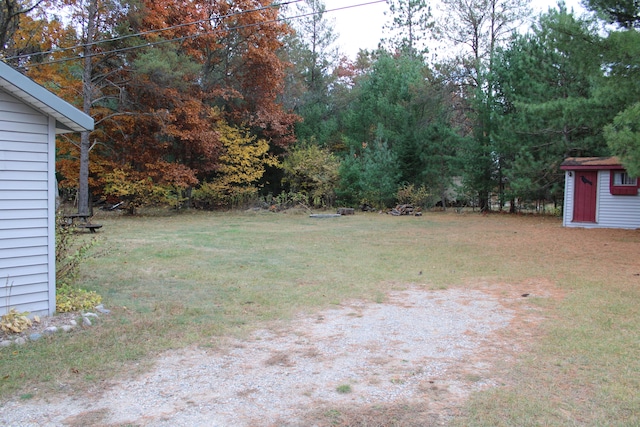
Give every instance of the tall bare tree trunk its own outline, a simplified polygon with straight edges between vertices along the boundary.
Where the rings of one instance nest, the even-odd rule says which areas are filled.
[[[86,38],[84,47],[83,82],[83,112],[89,115],[93,100],[93,87],[92,76],[93,72],[92,61],[93,43],[95,39],[97,12],[97,0],[90,0],[88,7],[87,16]],[[89,154],[91,146],[89,132],[82,132],[80,146],[80,165],[78,191],[78,214],[90,215],[89,200]]]

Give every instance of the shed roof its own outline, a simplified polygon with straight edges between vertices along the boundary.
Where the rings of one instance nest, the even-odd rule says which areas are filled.
[[[618,157],[612,156],[614,157],[573,157],[567,158],[562,162],[561,167],[562,170],[590,170],[613,169],[624,169]]]
[[[78,132],[94,130],[94,119],[27,77],[17,71],[10,66],[0,61],[0,89],[3,89],[34,108],[46,114],[53,116],[56,120],[56,133]]]

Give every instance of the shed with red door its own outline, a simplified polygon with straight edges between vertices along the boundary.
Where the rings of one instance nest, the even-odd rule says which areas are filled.
[[[561,169],[565,171],[565,194],[563,214],[563,225],[567,227],[600,228],[616,228],[633,229],[640,228],[640,180],[636,177],[629,175],[617,157],[572,157],[565,160],[561,165]]]

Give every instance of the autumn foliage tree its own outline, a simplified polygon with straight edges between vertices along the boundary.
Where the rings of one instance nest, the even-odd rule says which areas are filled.
[[[235,185],[227,181],[232,173],[225,173],[234,144],[243,147],[238,154],[261,159],[258,163],[249,161],[244,183],[257,184],[249,175],[262,177],[265,167],[276,165],[274,154],[280,154],[294,140],[293,127],[298,117],[284,109],[278,99],[282,89],[285,64],[276,53],[282,47],[281,38],[290,28],[278,20],[279,9],[266,0],[206,1],[194,0],[185,2],[146,0],[140,2],[100,0],[77,2],[64,0],[57,3],[58,10],[66,10],[71,21],[64,25],[51,14],[29,15],[15,32],[21,40],[30,40],[30,46],[16,46],[34,52],[49,52],[41,56],[25,57],[24,62],[39,65],[31,68],[32,78],[46,83],[50,89],[88,111],[96,120],[96,130],[82,139],[65,139],[58,142],[58,169],[64,186],[75,189],[82,184],[82,156],[91,156],[83,163],[89,165],[87,182],[95,194],[101,194],[114,201],[128,200],[134,207],[142,204],[144,199],[153,202],[188,199],[191,191],[201,183],[221,180],[221,188]],[[76,54],[85,61],[68,59]],[[46,29],[44,33],[36,34],[35,28]]]
[[[205,60],[205,71],[204,75],[207,90],[215,96],[214,102],[225,111],[230,122],[237,125],[245,123],[260,137],[268,138],[274,146],[283,148],[291,144],[295,139],[292,127],[298,119],[296,115],[286,111],[279,102],[278,97],[284,88],[285,64],[279,57],[278,52],[283,46],[281,38],[291,30],[284,22],[278,20],[279,9],[273,5],[272,0],[236,0],[231,3],[229,11],[219,20],[220,25],[230,30],[221,33],[221,37],[218,41],[224,48],[208,51]]]
[[[21,16],[18,27],[14,29],[11,48],[6,51],[12,54],[8,59],[11,64],[23,70],[33,79],[42,83],[45,87],[93,116],[99,122],[101,114],[100,108],[94,108],[94,98],[106,99],[100,89],[108,80],[105,76],[114,76],[111,56],[106,56],[100,60],[95,60],[96,74],[85,79],[82,63],[77,59],[83,57],[93,64],[94,58],[83,55],[84,27],[75,25],[83,21],[85,11],[81,5],[74,2],[49,0],[51,1],[18,2],[25,6],[32,5],[29,13]],[[95,186],[95,179],[91,179],[87,169],[83,181],[80,177],[81,154],[86,156],[84,167],[88,168],[88,159],[91,143],[86,134],[84,149],[78,135],[65,136],[58,141],[58,169],[62,187],[73,188],[75,193],[83,184],[86,191],[91,183]],[[109,14],[102,10],[95,28],[96,34],[112,26],[118,19],[118,11],[107,7]],[[64,7],[66,11],[64,20],[51,11],[62,10]],[[91,96],[86,96],[85,81],[92,87]],[[102,8],[107,2],[93,2],[96,7]],[[99,133],[94,134],[94,143]],[[111,82],[106,85],[111,87]]]
[[[286,147],[293,139],[291,128],[296,119],[277,102],[284,66],[275,53],[281,46],[279,38],[289,29],[277,21],[278,10],[265,1],[206,2],[198,0],[179,4],[168,1],[144,1],[140,8],[130,10],[129,19],[143,41],[159,44],[153,49],[134,51],[131,55],[130,80],[122,89],[124,112],[113,117],[110,127],[113,169],[127,167],[135,171],[144,172],[156,182],[182,192],[188,198],[193,188],[204,182],[210,187],[213,183],[224,193],[237,186],[255,182],[254,175],[261,178],[267,153],[277,147]],[[247,161],[247,170],[229,173],[229,157],[237,155]],[[241,184],[230,179],[233,174],[244,177]],[[262,159],[256,163],[249,159]]]
[[[247,127],[230,125],[220,118],[216,124],[221,146],[221,152],[217,169],[212,179],[204,183],[194,192],[193,197],[197,205],[204,207],[235,207],[254,198],[257,193],[256,185],[263,176],[267,166],[279,167],[279,162],[275,156],[269,153],[269,145],[267,141],[251,134]]]
[[[58,140],[58,169],[61,185],[70,189],[83,188],[116,201],[127,200],[134,206],[148,202],[189,199],[192,190],[202,183],[215,183],[221,188],[256,186],[266,167],[275,168],[276,160],[294,140],[293,126],[299,118],[283,107],[280,101],[286,64],[278,55],[284,35],[290,32],[288,25],[279,19],[280,8],[268,0],[189,0],[181,2],[170,0],[12,0],[3,4],[0,26],[4,55],[12,54],[13,63],[27,67],[31,77],[94,117],[97,129],[90,134]],[[242,160],[243,170],[233,168],[235,157]],[[64,23],[56,16],[65,16]]]
[[[309,143],[300,144],[292,150],[283,163],[284,175],[283,181],[290,186],[291,191],[304,195],[309,205],[315,207],[323,207],[332,206],[335,201],[335,190],[339,181],[339,171],[340,163],[339,158],[328,150],[317,145],[314,140]]]

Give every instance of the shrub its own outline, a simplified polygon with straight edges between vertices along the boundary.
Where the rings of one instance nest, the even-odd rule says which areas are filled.
[[[413,184],[407,184],[409,185],[404,185],[398,189],[396,194],[397,200],[399,204],[410,204],[416,207],[420,207],[424,208],[428,207],[431,195],[427,188],[423,185],[417,187]]]
[[[81,264],[91,255],[89,251],[97,242],[96,237],[86,242],[79,242],[79,236],[75,232],[75,227],[63,225],[62,220],[58,219],[56,222],[56,310],[59,312],[66,312],[90,309],[94,307],[100,303],[102,298],[96,293],[72,287],[72,285],[75,281]]]
[[[59,312],[70,312],[93,309],[93,308],[101,303],[102,297],[94,291],[89,291],[64,284],[57,289],[56,298],[56,310]]]
[[[105,183],[104,194],[112,198],[126,202],[130,213],[134,215],[139,208],[144,206],[163,205],[178,207],[184,200],[181,196],[182,190],[188,187],[184,185],[175,185],[171,183],[159,183],[154,181],[150,175],[145,175],[139,172],[122,169],[115,169],[111,172],[106,174],[102,177]]]
[[[216,182],[212,183],[204,183],[192,191],[191,200],[194,207],[204,209],[229,208],[235,208],[250,204],[257,198],[258,189],[251,186],[232,186],[226,185]]]
[[[339,178],[338,174],[340,163],[337,157],[331,153],[327,149],[323,149],[311,143],[307,143],[294,148],[283,162],[284,175],[283,182],[289,184],[293,192],[307,194],[307,202],[313,207],[329,207],[333,205],[335,200],[335,189],[338,184]]]
[[[212,183],[204,183],[193,190],[191,194],[191,202],[193,207],[205,209],[213,209],[224,206],[226,203],[224,194],[218,186]]]
[[[81,263],[89,257],[89,249],[97,243],[97,239],[94,238],[86,242],[79,242],[75,227],[65,225],[62,219],[58,218],[56,222],[56,286],[73,282],[77,275]]]
[[[32,326],[32,321],[28,317],[29,313],[27,312],[20,313],[13,307],[9,312],[1,316],[0,321],[0,330],[6,333],[19,333],[23,332]]]
[[[263,198],[263,206],[271,211],[275,212],[297,207],[309,208],[309,197],[304,192],[295,192],[292,191],[288,192],[283,192],[275,196],[271,194],[268,195]]]

